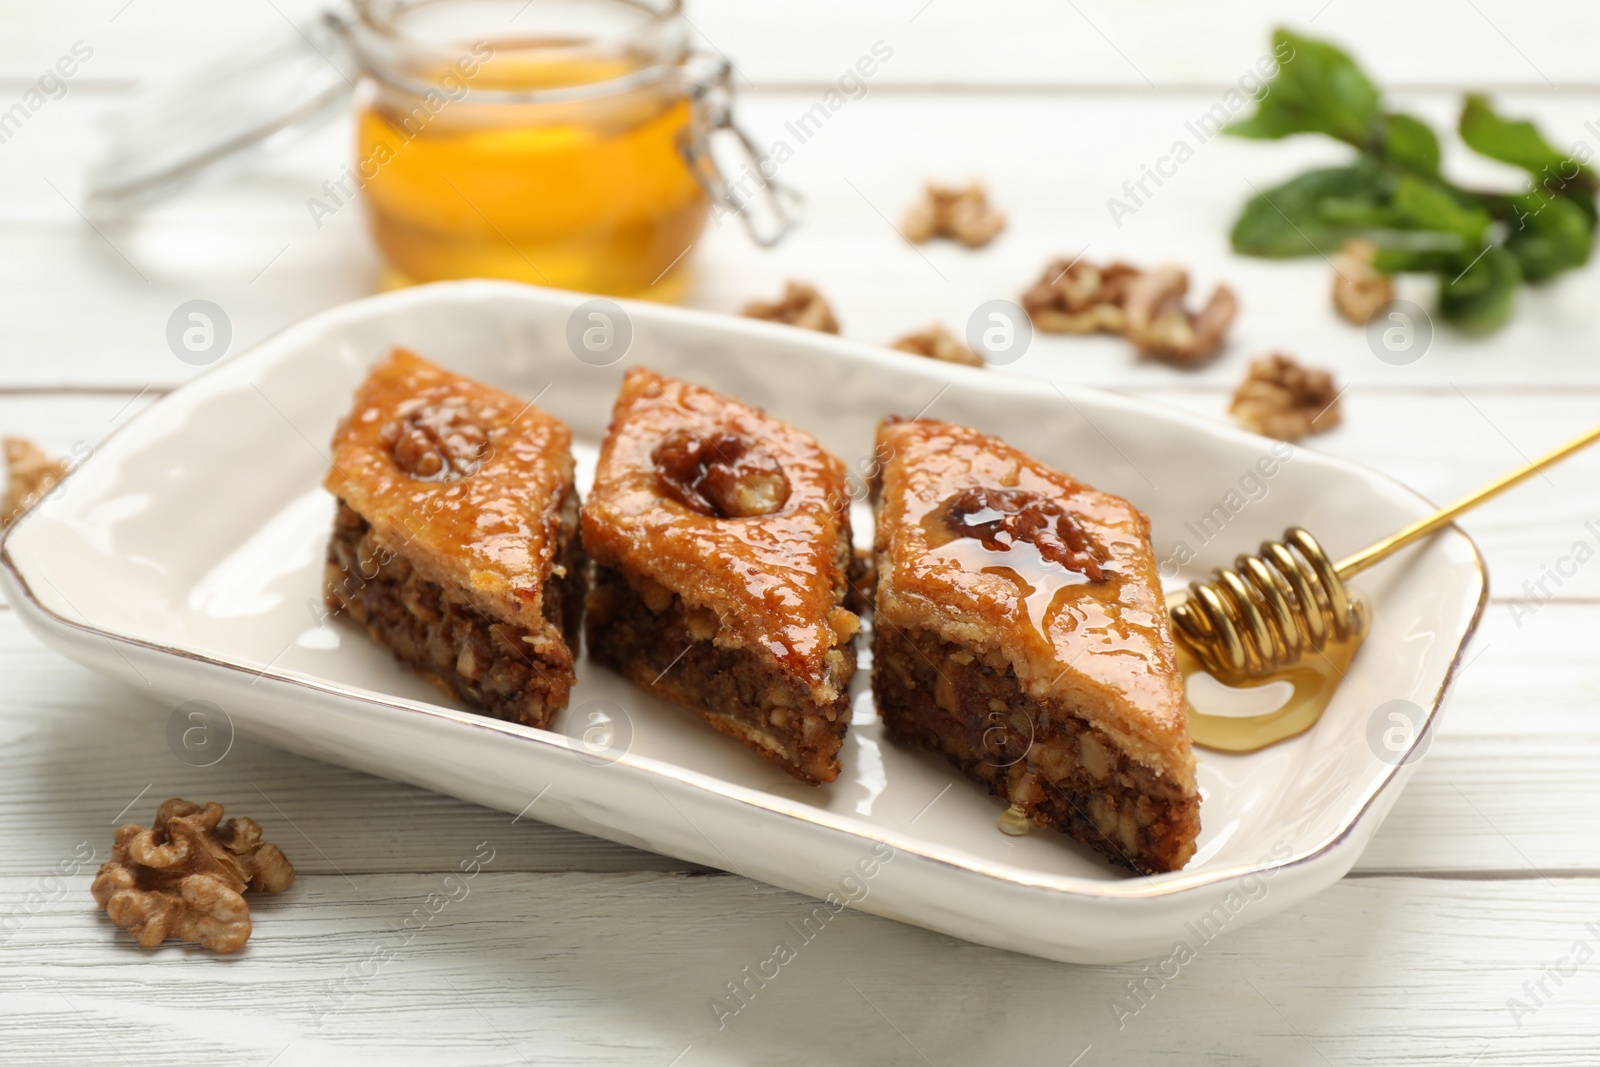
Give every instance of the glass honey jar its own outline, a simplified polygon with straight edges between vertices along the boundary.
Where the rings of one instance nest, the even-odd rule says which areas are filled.
[[[486,277],[613,295],[673,300],[687,288],[692,252],[709,218],[738,215],[759,244],[773,245],[796,220],[798,197],[773,179],[773,167],[733,123],[728,61],[691,50],[681,0],[351,0],[275,46],[236,61],[199,96],[213,102],[204,122],[190,121],[188,142],[162,153],[123,152],[96,193],[102,200],[137,199],[169,189],[222,156],[273,139],[310,118],[335,112],[354,86],[354,158],[307,203],[316,224],[358,199],[384,264],[380,284],[386,288],[447,279]],[[208,110],[185,91],[191,114]]]
[[[470,2],[366,0],[349,26],[348,37],[363,74],[356,95],[356,167],[374,240],[390,268],[389,285],[465,277],[496,277],[598,293],[673,299],[686,287],[688,254],[706,224],[712,193],[692,162],[696,143],[705,144],[715,117],[709,96],[727,92],[726,65],[694,61],[679,3],[652,6],[628,0],[474,0]]]

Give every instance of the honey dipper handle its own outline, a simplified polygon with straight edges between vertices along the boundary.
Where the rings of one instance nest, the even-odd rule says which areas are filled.
[[[1341,579],[1346,579],[1365,570],[1397,551],[1425,537],[1450,524],[1461,514],[1555,464],[1600,439],[1600,425],[1563,445],[1486,485],[1458,501],[1339,562],[1336,569]]]

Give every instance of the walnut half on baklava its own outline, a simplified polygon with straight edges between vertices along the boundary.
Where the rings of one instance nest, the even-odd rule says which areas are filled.
[[[1178,870],[1192,857],[1199,828],[1199,802],[1179,674],[1145,516],[1126,502],[1049,468],[1000,440],[965,427],[931,420],[887,421],[879,429],[877,451],[882,465],[877,504],[873,689],[890,737],[943,754],[964,773],[1025,812],[1033,823],[1059,829],[1124,867],[1145,873]]]
[[[451,373],[399,347],[372,369],[334,433],[332,467],[324,484],[339,500],[325,571],[325,600],[334,613],[349,616],[400,660],[468,704],[501,719],[547,728],[572,688],[584,589],[584,561],[578,537],[578,501],[568,427],[519,398]]]
[[[810,436],[734,399],[635,367],[626,375],[601,452],[594,487],[582,510],[583,541],[595,567],[585,623],[590,656],[657,696],[698,712],[710,726],[741,741],[800,780],[813,784],[835,780],[840,770],[838,755],[850,720],[849,684],[855,670],[856,616],[843,606],[852,551],[844,467]]]

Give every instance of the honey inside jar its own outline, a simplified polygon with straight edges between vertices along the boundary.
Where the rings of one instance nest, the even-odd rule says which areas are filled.
[[[380,74],[364,79],[357,103],[357,160],[372,236],[387,262],[387,286],[469,277],[503,278],[566,289],[667,300],[678,297],[688,284],[687,256],[708,216],[708,199],[682,154],[695,114],[677,71],[673,46],[659,42],[600,43],[582,36],[478,39],[432,53],[391,79]]]

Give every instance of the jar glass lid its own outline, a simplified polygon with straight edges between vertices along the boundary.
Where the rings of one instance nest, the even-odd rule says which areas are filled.
[[[295,26],[291,33],[249,46],[170,81],[139,86],[102,120],[106,149],[88,176],[88,203],[91,213],[123,210],[159,200],[204,175],[240,165],[256,152],[277,148],[342,111],[357,79],[356,63],[343,42],[340,17],[330,14]]]

